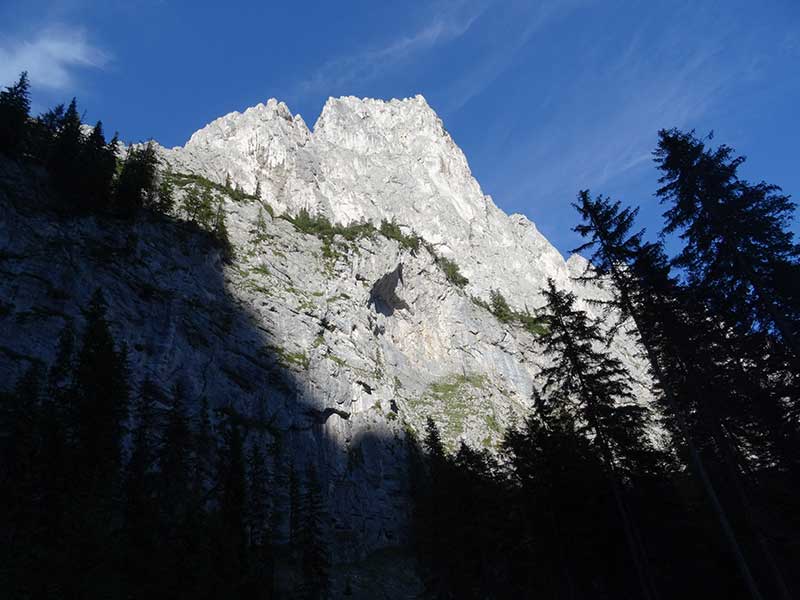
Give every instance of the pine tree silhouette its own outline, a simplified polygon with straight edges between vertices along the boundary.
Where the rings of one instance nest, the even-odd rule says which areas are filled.
[[[27,72],[22,72],[17,82],[0,92],[0,152],[11,157],[20,156],[23,152],[27,142],[29,126],[28,122],[30,107],[30,89]]]

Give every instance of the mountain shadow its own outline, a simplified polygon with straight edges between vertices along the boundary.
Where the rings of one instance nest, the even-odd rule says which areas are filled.
[[[307,358],[284,348],[271,335],[265,321],[233,294],[223,251],[213,237],[193,224],[147,211],[126,219],[105,215],[65,216],[45,173],[34,165],[0,158],[0,378],[2,385],[3,490],[7,517],[2,520],[3,562],[0,579],[13,596],[112,597],[144,594],[150,597],[229,597],[235,593],[264,597],[374,596],[396,587],[414,595],[420,590],[414,560],[407,548],[409,509],[404,443],[384,434],[351,435],[349,406],[328,406],[329,396],[309,382]]]

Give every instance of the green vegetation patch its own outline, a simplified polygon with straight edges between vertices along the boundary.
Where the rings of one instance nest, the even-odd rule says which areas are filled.
[[[448,376],[434,383],[429,386],[429,391],[433,394],[444,400],[451,400],[457,397],[463,388],[468,385],[478,389],[484,389],[486,385],[486,377],[481,374],[458,374]]]
[[[409,234],[404,234],[401,228],[394,219],[388,221],[384,219],[381,223],[379,230],[380,234],[389,239],[397,241],[402,248],[409,250],[414,254],[419,250],[421,242],[421,238],[413,232]]]
[[[203,190],[214,191],[225,195],[237,202],[246,202],[261,201],[256,195],[246,193],[241,188],[216,183],[203,176],[192,173],[185,173],[171,172],[166,174],[166,179],[175,186],[183,188],[190,186],[194,186]],[[267,204],[262,202],[266,210],[273,216],[273,209]]]
[[[547,333],[548,329],[546,324],[542,318],[532,315],[528,311],[524,312],[515,311],[510,307],[505,298],[499,290],[490,290],[490,302],[486,302],[480,298],[474,296],[471,298],[474,304],[492,313],[500,322],[508,324],[515,324],[521,327],[533,335],[539,336]]]
[[[468,278],[462,275],[457,264],[453,261],[444,257],[436,256],[436,262],[449,282],[461,288],[465,287],[469,282]]]
[[[408,401],[412,408],[423,407],[434,420],[441,425],[445,440],[450,446],[457,437],[463,433],[465,421],[469,415],[477,412],[475,400],[475,390],[484,390],[488,383],[485,375],[477,373],[469,374],[454,374],[448,375],[429,385],[425,393],[418,399]]]
[[[302,369],[307,369],[309,365],[309,358],[303,351],[295,352],[290,352],[279,346],[273,346],[268,347],[276,356],[279,364],[285,367],[298,367]]]
[[[333,224],[325,215],[312,215],[305,209],[301,209],[296,216],[282,215],[281,217],[293,224],[297,230],[318,237],[324,241],[327,240],[332,241],[336,235],[340,235],[346,240],[351,242],[363,238],[374,238],[376,230],[372,223],[364,222],[355,223],[348,225]]]

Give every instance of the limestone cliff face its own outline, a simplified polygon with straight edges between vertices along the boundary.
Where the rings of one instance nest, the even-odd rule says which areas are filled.
[[[444,256],[460,259],[462,272],[471,280],[470,293],[486,297],[490,288],[500,289],[516,307],[538,303],[538,293],[549,276],[566,286],[568,275],[563,257],[523,215],[505,215],[472,177],[466,158],[422,96],[407,99],[386,101],[348,97],[328,100],[311,133],[300,116],[292,116],[285,104],[271,100],[240,113],[226,115],[194,134],[186,145],[163,153],[176,170],[197,172],[221,184],[227,175],[251,192],[259,181],[263,198],[279,211],[297,212],[301,208],[328,215],[333,221],[343,223],[364,220],[392,219],[417,231]]]
[[[586,266],[582,258],[564,259],[524,216],[506,216],[478,186],[464,156],[422,97],[386,102],[351,98],[329,99],[312,133],[284,104],[274,101],[222,117],[193,135],[184,147],[159,150],[164,163],[173,172],[194,173],[220,183],[228,176],[250,193],[260,184],[262,198],[237,201],[220,192],[236,259],[224,265],[218,250],[180,220],[142,219],[133,225],[94,218],[59,220],[46,211],[47,190],[38,188],[36,174],[9,163],[0,166],[0,376],[9,381],[32,360],[51,358],[56,333],[68,321],[81,328],[82,309],[95,287],[105,290],[114,333],[128,345],[132,370],[139,379],[149,376],[167,387],[182,379],[195,397],[232,408],[263,426],[261,433],[282,439],[276,463],[313,462],[323,478],[340,559],[403,542],[408,517],[406,435],[421,432],[428,415],[439,422],[448,445],[463,440],[476,447],[492,447],[508,423],[529,411],[533,381],[544,359],[533,335],[516,326],[503,324],[471,297],[488,298],[490,289],[500,289],[513,307],[535,306],[547,277],[584,295],[604,295],[604,289],[577,289],[569,278]],[[465,289],[452,285],[424,245],[416,253],[378,234],[349,242],[340,237],[327,246],[276,215],[305,209],[328,215],[335,222],[390,219],[430,241],[438,254],[453,258],[470,281]],[[632,342],[619,342],[615,347],[641,379],[645,369]],[[274,207],[274,219],[262,203]]]

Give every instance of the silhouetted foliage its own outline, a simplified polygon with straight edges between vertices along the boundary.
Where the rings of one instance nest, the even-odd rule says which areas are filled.
[[[665,213],[665,233],[679,232],[686,245],[673,261],[676,265],[686,270],[690,285],[694,286],[711,309],[742,334],[761,329],[776,333],[797,357],[800,352],[797,340],[800,336],[800,250],[788,228],[795,206],[778,186],[761,182],[753,184],[738,177],[738,169],[745,159],[734,155],[733,149],[724,145],[712,150],[692,134],[674,130],[661,130],[655,157],[663,176],[657,195],[670,207]]]
[[[458,266],[455,262],[445,257],[435,255],[437,264],[438,264],[448,281],[453,284],[459,287],[464,287],[470,282],[466,277],[462,275]]]
[[[151,144],[131,146],[120,168],[118,164],[119,143],[116,134],[110,142],[105,139],[102,123],[98,121],[92,129],[83,125],[75,97],[67,106],[59,105],[36,118],[29,117],[30,101],[27,74],[22,73],[18,82],[0,93],[0,152],[9,156],[40,163],[46,166],[59,201],[58,207],[64,215],[96,214],[112,211],[121,216],[132,218],[142,209],[168,214],[172,211],[174,199],[172,187],[160,177],[155,149]]]
[[[383,218],[380,225],[379,232],[388,239],[392,239],[398,242],[402,248],[409,249],[412,253],[416,253],[419,249],[421,241],[419,237],[412,232],[408,234],[404,234],[401,228],[393,218],[390,222]]]
[[[27,72],[23,72],[16,83],[0,91],[0,153],[13,157],[21,155],[24,151],[28,135],[28,123],[30,107],[30,93]]]
[[[790,343],[786,344],[777,322],[791,322],[791,295],[775,289],[776,304],[762,303],[747,264],[756,264],[765,278],[768,270],[787,272],[797,268],[796,248],[785,228],[792,207],[773,185],[744,183],[735,176],[741,160],[727,146],[711,152],[694,135],[662,130],[656,157],[664,174],[659,195],[672,206],[666,214],[665,233],[680,232],[686,244],[671,262],[660,245],[643,241],[643,232],[633,230],[637,211],[621,207],[620,203],[582,191],[576,206],[584,222],[575,229],[589,240],[580,250],[592,249],[591,266],[581,278],[586,281],[607,278],[613,283],[611,306],[618,316],[617,327],[627,322],[640,337],[661,390],[661,403],[679,451],[695,474],[719,527],[717,537],[724,541],[753,597],[766,592],[787,598],[785,557],[791,535],[777,538],[765,524],[768,517],[795,531],[796,512],[780,508],[780,498],[797,489],[798,442],[796,414],[797,382]],[[671,274],[671,264],[679,268],[680,279]]]
[[[127,155],[123,163],[115,189],[114,206],[117,211],[126,216],[132,216],[145,207],[155,207],[158,203],[158,196],[157,173],[158,163],[154,147],[149,143],[143,146],[129,148]]]
[[[245,457],[246,432],[234,417],[222,418],[222,442],[217,444],[211,419],[205,402],[192,422],[183,385],[166,394],[148,378],[135,391],[130,388],[125,348],[114,343],[103,294],[96,292],[85,312],[86,322],[76,349],[72,328],[65,328],[58,341],[55,361],[49,370],[35,363],[11,390],[0,393],[0,535],[5,542],[0,551],[0,585],[8,597],[155,598],[194,597],[272,597],[274,561],[269,467],[256,440]],[[327,559],[325,508],[318,482],[311,475],[298,500],[298,573],[304,573],[307,597],[323,597],[327,587]]]

